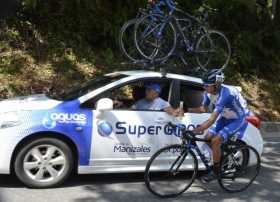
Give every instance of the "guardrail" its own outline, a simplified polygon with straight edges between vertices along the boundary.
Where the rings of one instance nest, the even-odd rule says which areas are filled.
[[[280,139],[280,122],[262,122],[261,129],[260,128],[262,136],[267,137],[279,137]]]

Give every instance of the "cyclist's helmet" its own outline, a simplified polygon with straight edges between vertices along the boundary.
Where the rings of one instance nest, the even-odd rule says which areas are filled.
[[[207,71],[203,76],[202,81],[203,79],[203,84],[207,85],[216,84],[220,84],[224,82],[225,77],[224,76],[224,72],[223,74],[222,70],[218,69],[214,69]]]

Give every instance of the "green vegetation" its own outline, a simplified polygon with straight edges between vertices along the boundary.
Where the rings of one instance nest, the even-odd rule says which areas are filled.
[[[59,0],[23,0],[15,16],[0,23],[0,97],[4,98],[41,92],[51,89],[55,92],[62,91],[100,74],[126,68],[118,64],[123,61],[116,43],[119,30],[125,21],[135,16],[138,8],[144,6],[147,1],[141,0]],[[258,114],[266,119],[275,120],[280,120],[280,101],[279,97],[280,91],[280,57],[279,53],[280,45],[280,35],[279,31],[280,19],[280,5],[279,0],[257,0],[257,5],[255,0],[209,0],[205,2],[211,7],[219,9],[219,12],[211,14],[211,27],[222,31],[227,35],[233,47],[233,57],[227,72],[227,77],[231,84],[242,86],[245,94],[249,97],[257,100],[250,104],[252,109]],[[177,0],[182,9],[195,14],[200,7],[202,1],[194,0]]]

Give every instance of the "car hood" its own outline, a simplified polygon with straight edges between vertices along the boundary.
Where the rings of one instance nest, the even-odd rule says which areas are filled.
[[[50,109],[61,103],[61,101],[54,100],[47,97],[46,95],[42,94],[36,94],[38,95],[25,96],[17,97],[0,101],[0,112],[16,111],[27,110],[37,110]]]

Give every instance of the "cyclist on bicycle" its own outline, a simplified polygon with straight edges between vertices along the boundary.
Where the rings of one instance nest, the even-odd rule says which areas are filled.
[[[208,106],[214,105],[214,109],[209,119],[193,130],[196,133],[200,133],[204,131],[209,128],[208,133],[206,138],[211,141],[209,146],[210,146],[213,152],[213,160],[214,164],[213,167],[212,172],[202,178],[202,181],[209,182],[216,178],[217,170],[218,170],[221,156],[221,144],[227,141],[231,135],[237,132],[241,135],[245,132],[247,125],[246,117],[249,116],[250,111],[247,107],[246,101],[235,87],[228,86],[222,84],[224,80],[224,75],[222,71],[217,69],[213,69],[208,71],[203,77],[203,85],[206,92],[204,94],[204,99],[201,107],[188,109],[188,112],[195,113],[204,113],[208,111]]]

